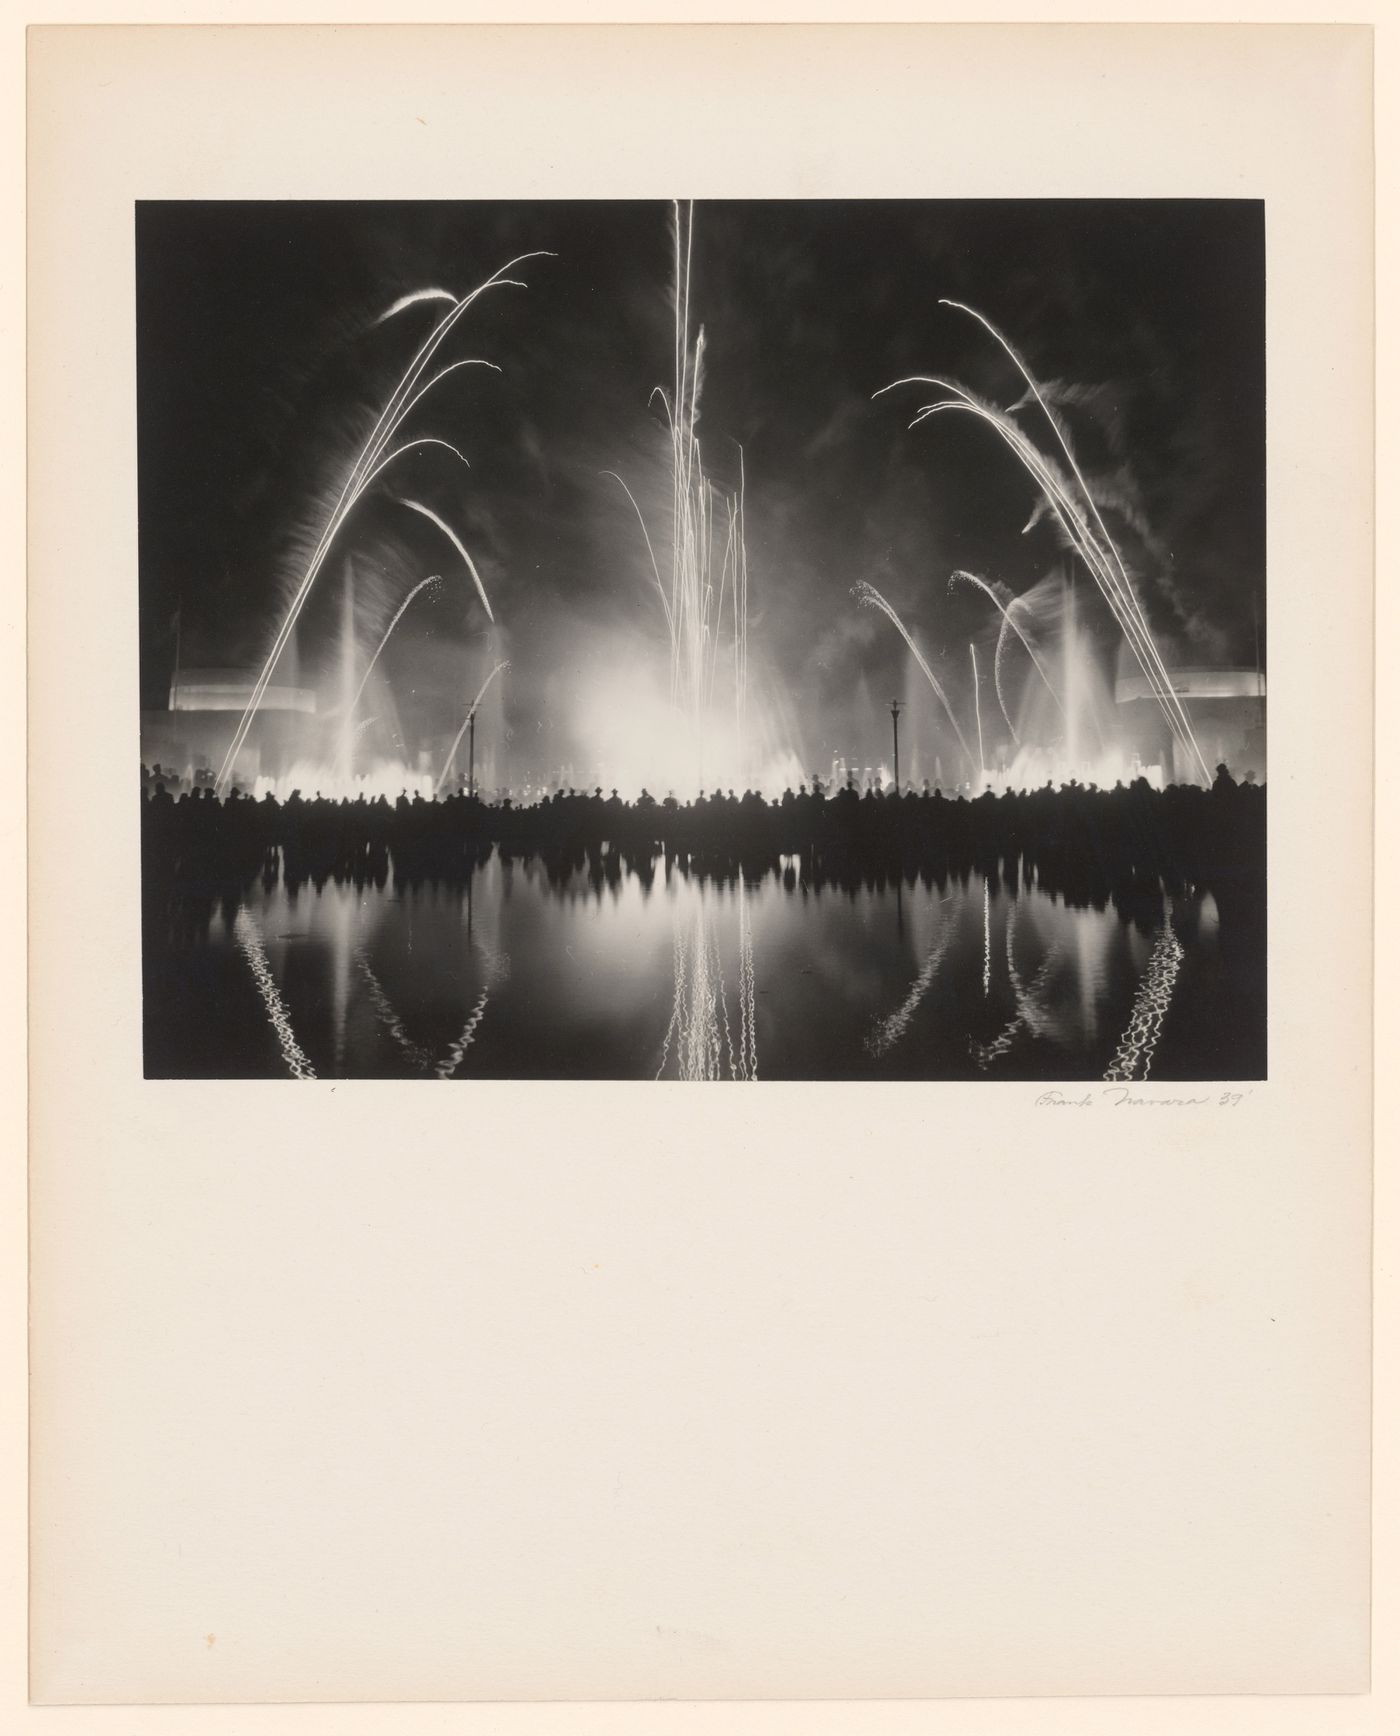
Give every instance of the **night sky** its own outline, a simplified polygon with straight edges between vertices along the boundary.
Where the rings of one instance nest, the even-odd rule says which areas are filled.
[[[695,206],[691,320],[707,332],[700,430],[708,473],[732,487],[744,451],[753,669],[802,765],[826,765],[833,749],[875,752],[889,731],[880,703],[908,688],[906,651],[886,622],[855,605],[850,586],[866,578],[890,597],[958,702],[969,641],[996,637],[988,601],[947,581],[962,566],[1024,592],[1063,558],[1049,523],[1025,527],[1036,505],[1032,483],[992,431],[964,416],[906,426],[927,393],[870,394],[903,374],[941,373],[1008,407],[1023,387],[991,337],[939,297],[969,302],[1000,327],[1054,392],[1086,474],[1129,511],[1110,520],[1170,663],[1253,665],[1265,580],[1263,205],[1236,201],[826,202],[708,202]],[[670,446],[651,388],[672,383],[670,205],[655,203],[195,203],[142,203],[136,209],[142,705],[164,704],[179,620],[184,664],[257,665],[335,492],[394,383],[447,304],[434,302],[374,325],[397,296],[428,285],[464,293],[520,252],[550,250],[521,270],[530,288],[496,290],[465,315],[441,359],[483,355],[504,370],[461,369],[415,413],[410,430],[458,444],[472,471],[428,447],[357,508],[306,609],[298,641],[304,676],[333,655],[338,577],[348,556],[371,627],[427,572],[451,577],[385,662],[412,725],[431,731],[461,709],[463,651],[482,639],[484,619],[439,533],[390,499],[400,490],[433,505],[459,531],[480,567],[513,666],[503,705],[524,763],[585,756],[577,694],[602,689],[634,659],[666,658],[665,628],[636,519],[608,469],[628,477],[666,564]]]

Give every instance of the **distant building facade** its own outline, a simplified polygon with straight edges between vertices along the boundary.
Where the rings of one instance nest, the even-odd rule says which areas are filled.
[[[199,772],[217,772],[253,694],[258,672],[223,668],[184,668],[172,679],[167,709],[143,711],[141,718],[141,757],[146,765],[160,764],[194,781]],[[259,776],[279,778],[318,741],[317,700],[313,689],[275,682],[267,686],[233,770],[237,781],[249,788]]]
[[[1257,782],[1267,781],[1265,676],[1254,668],[1185,668],[1167,670],[1169,680],[1187,716],[1209,770],[1223,761],[1238,779],[1252,773]],[[1128,740],[1144,764],[1161,764],[1169,778],[1185,781],[1199,774],[1174,738],[1147,677],[1138,673],[1121,675],[1115,685],[1115,697]]]

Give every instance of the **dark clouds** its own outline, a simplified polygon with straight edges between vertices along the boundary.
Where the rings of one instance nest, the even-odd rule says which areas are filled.
[[[707,470],[732,486],[744,446],[755,660],[784,691],[800,754],[818,764],[861,689],[879,695],[902,682],[903,647],[855,609],[849,587],[869,578],[899,607],[935,664],[942,650],[961,676],[968,639],[988,629],[986,600],[947,581],[962,566],[1025,591],[1060,559],[1049,524],[1021,533],[1037,505],[1030,483],[992,432],[953,416],[907,431],[919,390],[870,401],[872,392],[904,373],[946,373],[1004,406],[1022,396],[1022,382],[987,333],[938,299],[964,300],[996,321],[1055,392],[1087,473],[1103,477],[1156,629],[1191,661],[1248,659],[1264,575],[1263,215],[1258,203],[1210,202],[707,203],[696,207],[691,318],[707,330],[701,430]],[[308,539],[414,345],[432,325],[432,307],[371,324],[399,294],[431,283],[461,293],[522,251],[553,251],[522,269],[530,289],[497,291],[466,315],[451,354],[489,356],[504,372],[462,369],[415,415],[414,430],[453,440],[472,461],[469,475],[440,451],[406,461],[395,483],[449,517],[477,558],[513,657],[509,704],[518,740],[567,715],[569,683],[605,674],[610,638],[638,656],[664,632],[636,519],[608,469],[625,474],[664,545],[667,445],[652,386],[669,385],[672,366],[669,207],[651,204],[194,204],[137,207],[142,693],[157,704],[170,674],[169,619],[180,605],[188,661],[256,661]],[[410,582],[452,563],[440,537],[384,494],[359,506],[343,546],[386,614]],[[447,586],[432,606],[431,635],[449,646],[481,632],[466,589]],[[301,644],[311,661],[335,614],[329,586],[309,607]]]

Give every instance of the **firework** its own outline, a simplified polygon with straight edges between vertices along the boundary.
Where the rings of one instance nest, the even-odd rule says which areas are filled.
[[[1005,587],[995,588],[979,575],[963,570],[957,570],[950,576],[950,587],[959,581],[969,583],[983,591],[997,607],[1001,617],[993,664],[994,683],[999,705],[1014,740],[1019,746],[1020,738],[1005,702],[1002,681],[1002,661],[1008,630],[1015,633],[1027,651],[1035,668],[1063,714],[1063,704],[1028,638],[1013,619],[1013,611],[1024,606],[1021,597],[1011,597],[1004,603],[997,591]]]
[[[1073,485],[1057,463],[1039,450],[1008,413],[989,404],[958,383],[935,376],[908,376],[880,389],[876,396],[908,384],[932,385],[949,396],[921,407],[910,424],[911,429],[939,413],[958,412],[973,415],[995,429],[1033,478],[1070,547],[1092,574],[1124,635],[1175,738],[1195,760],[1203,781],[1209,783],[1209,773],[1184,708],[1170,680],[1125,565],[1071,450],[1067,436],[1023,359],[999,330],[981,314],[961,303],[945,300],[940,303],[970,315],[992,335],[1016,367],[1049,426],[1073,476]]]
[[[408,592],[390,621],[373,655],[368,663],[349,706],[352,714],[358,705],[372,672],[396,627],[413,601],[424,589],[441,584],[440,576],[432,575],[418,583]]]
[[[740,481],[736,492],[723,492],[705,473],[698,431],[705,339],[703,325],[691,345],[690,318],[693,205],[673,201],[674,305],[674,379],[670,393],[658,386],[653,393],[665,409],[671,449],[672,528],[669,581],[664,581],[647,521],[627,481],[613,470],[602,473],[621,485],[641,526],[669,640],[671,702],[686,719],[698,774],[703,783],[705,735],[714,703],[727,603],[735,707],[734,720],[740,775],[744,775],[748,718],[748,656],[749,580],[744,531],[744,453],[739,449]]]
[[[974,762],[943,687],[934,674],[908,630],[894,608],[874,586],[862,580],[852,590],[861,605],[876,608],[886,615],[901,635],[941,704],[970,768]]]
[[[497,663],[487,675],[469,709],[452,743],[434,789],[435,796],[440,792],[450,770],[464,734],[473,722],[480,704],[496,676],[510,667],[507,661]]]
[[[392,461],[424,444],[447,445],[465,465],[466,459],[449,443],[426,437],[390,449],[390,444],[410,413],[433,386],[456,366],[492,365],[473,358],[455,363],[422,383],[427,368],[464,313],[490,288],[526,286],[506,275],[514,266],[544,255],[533,253],[518,256],[465,296],[452,299],[451,309],[439,320],[400,379],[362,447],[329,514],[252,691],[216,778],[216,788],[225,787],[277,664],[336,537],[367,488]],[[430,518],[448,536],[468,566],[489,617],[490,609],[479,576],[460,540],[438,515],[415,501],[402,503]],[[448,297],[446,291],[428,290],[401,297],[380,319],[385,320],[421,301]]]

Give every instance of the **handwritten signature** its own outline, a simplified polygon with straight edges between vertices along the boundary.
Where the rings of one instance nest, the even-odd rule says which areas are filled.
[[[1228,1090],[1188,1096],[1141,1095],[1128,1086],[1115,1084],[1088,1089],[1080,1096],[1072,1096],[1053,1089],[1042,1092],[1035,1098],[1035,1108],[1059,1108],[1092,1109],[1098,1106],[1162,1109],[1236,1108],[1250,1094],[1250,1090]]]

